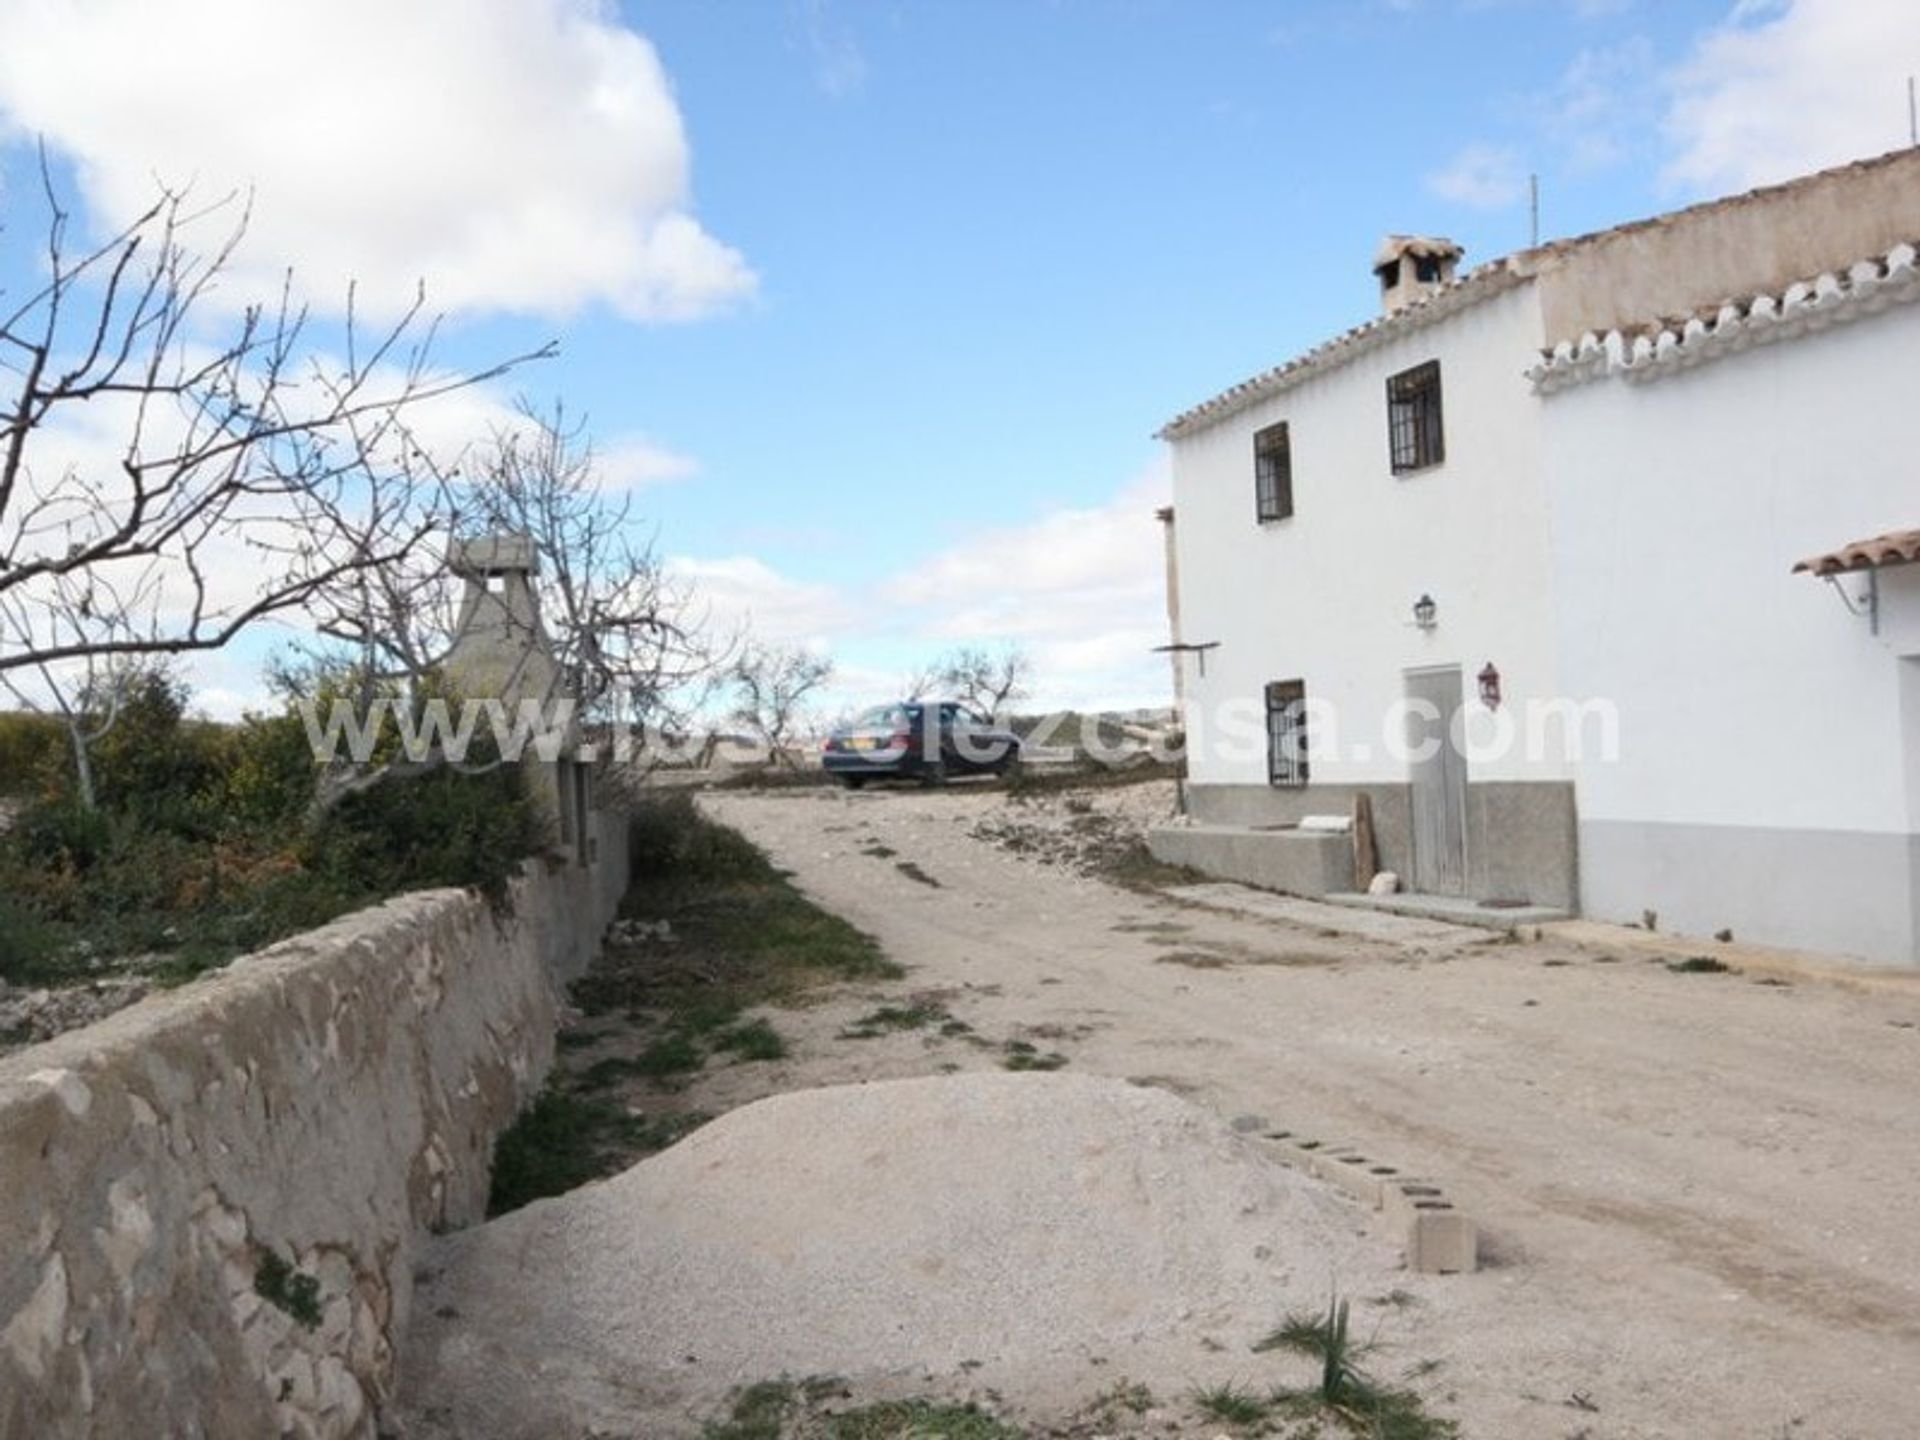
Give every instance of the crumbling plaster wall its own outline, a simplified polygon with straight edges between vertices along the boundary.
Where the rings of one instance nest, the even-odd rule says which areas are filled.
[[[627,871],[623,820],[602,814],[598,866],[533,863],[516,883],[512,916],[497,920],[483,900],[449,889],[406,895],[245,958],[212,977],[0,1061],[0,1437],[372,1437],[410,1310],[415,1243],[430,1230],[467,1224],[484,1216],[493,1141],[542,1081],[551,1061],[558,985],[584,967],[621,896]],[[317,1282],[317,1312],[303,1320],[255,1292],[268,1251]]]

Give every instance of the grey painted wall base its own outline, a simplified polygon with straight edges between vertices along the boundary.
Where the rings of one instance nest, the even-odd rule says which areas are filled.
[[[1148,844],[1155,857],[1165,863],[1186,866],[1211,876],[1295,895],[1317,897],[1354,888],[1351,835],[1262,830],[1198,824],[1190,826],[1165,827],[1149,831]]]
[[[1592,918],[1638,924],[1644,911],[1655,911],[1661,931],[1705,937],[1729,928],[1738,940],[1849,955],[1883,965],[1920,965],[1920,836],[1897,833],[1775,829],[1585,820],[1580,823],[1583,905]]]
[[[1470,782],[1467,788],[1467,893],[1471,898],[1527,902],[1572,912],[1578,906],[1579,841],[1572,784],[1563,782]],[[1380,866],[1408,877],[1412,874],[1411,788],[1405,784],[1313,785],[1298,789],[1188,782],[1187,810],[1197,822],[1219,826],[1257,827],[1296,823],[1308,814],[1350,815],[1355,797],[1363,792],[1371,798]]]

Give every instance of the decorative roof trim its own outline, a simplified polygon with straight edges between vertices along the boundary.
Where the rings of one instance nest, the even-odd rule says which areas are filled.
[[[1920,252],[1908,242],[1881,256],[1863,260],[1841,273],[1829,272],[1795,283],[1782,292],[1730,300],[1716,310],[1681,320],[1663,317],[1635,327],[1560,342],[1525,371],[1537,394],[1545,395],[1614,375],[1640,384],[1748,349],[1869,316],[1895,305],[1920,300]]]
[[[1920,562],[1920,527],[1887,534],[1851,543],[1837,550],[1803,560],[1794,565],[1793,573],[1808,573],[1823,577],[1892,565]]]
[[[1482,266],[1422,298],[1347,331],[1285,363],[1242,382],[1181,413],[1156,432],[1156,439],[1172,440],[1194,434],[1296,386],[1313,377],[1349,363],[1391,341],[1414,334],[1455,314],[1511,290],[1532,276],[1516,267],[1511,259],[1502,259]]]

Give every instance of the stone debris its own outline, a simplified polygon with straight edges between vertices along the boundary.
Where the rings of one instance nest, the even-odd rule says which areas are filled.
[[[616,945],[637,946],[649,943],[670,944],[676,940],[670,921],[663,919],[656,921],[633,918],[616,919],[606,931],[606,943]]]
[[[1103,875],[1139,856],[1149,828],[1171,820],[1176,802],[1173,782],[1155,781],[1136,785],[1087,788],[1034,795],[1010,794],[1002,808],[979,819],[969,830],[970,836],[1042,865],[1057,866],[1085,875]]]
[[[0,1053],[48,1040],[60,1034],[93,1023],[141,999],[153,989],[153,981],[140,975],[96,979],[74,987],[26,989],[11,987],[0,980]]]

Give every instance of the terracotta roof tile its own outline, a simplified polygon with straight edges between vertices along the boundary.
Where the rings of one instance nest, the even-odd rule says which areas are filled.
[[[1793,567],[1794,573],[1807,573],[1824,576],[1879,567],[1920,561],[1920,528],[1892,532],[1852,543],[1834,551],[1802,560]]]

